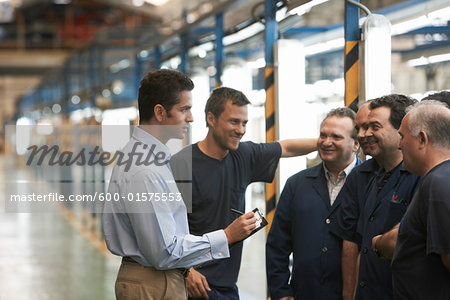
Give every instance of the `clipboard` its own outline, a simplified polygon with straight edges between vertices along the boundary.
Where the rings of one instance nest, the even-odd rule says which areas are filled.
[[[256,208],[252,210],[254,212],[256,220],[256,228],[251,232],[249,236],[244,239],[234,243],[229,246],[229,248],[230,248],[239,243],[243,241],[257,232],[263,228],[268,225],[268,223],[261,212],[260,212],[258,208]],[[236,210],[232,209],[232,211],[238,214],[240,214],[242,215],[243,213]]]
[[[255,214],[256,222],[256,227],[249,236],[251,236],[263,228],[268,225],[268,223],[261,212],[260,212],[258,208],[256,208],[252,210]]]

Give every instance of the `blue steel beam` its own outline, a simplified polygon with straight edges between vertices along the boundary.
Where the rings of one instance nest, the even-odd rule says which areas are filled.
[[[278,38],[278,26],[276,21],[276,17],[277,5],[276,7],[277,0],[265,0],[265,57],[266,65],[273,66],[274,62],[274,58],[273,49],[274,45]]]
[[[161,67],[162,57],[161,50],[159,46],[156,46],[154,49],[154,66],[155,70],[159,70]]]
[[[140,58],[139,54],[138,54],[136,55],[135,56],[135,80],[134,87],[135,85],[135,90],[136,100],[138,95],[141,78],[142,68],[142,61]]]
[[[399,3],[380,9],[375,12],[378,14],[380,14],[385,15],[394,12],[403,10],[410,7],[411,6],[419,4],[425,4],[426,6],[426,2],[429,0],[409,0],[407,1],[406,1]]]
[[[440,41],[422,45],[416,46],[415,48],[406,50],[392,50],[393,53],[399,53],[403,55],[406,54],[412,54],[417,52],[420,53],[424,51],[431,50],[433,50],[441,48],[448,48],[450,45],[450,41],[446,40],[448,41]]]
[[[449,35],[450,33],[450,26],[428,26],[426,27],[425,27],[417,29],[401,34],[401,36],[406,35],[425,34],[445,34]]]
[[[186,32],[185,32],[180,35],[180,54],[181,62],[179,68],[179,69],[182,73],[186,74],[187,68],[187,63],[188,55],[187,50],[188,52],[187,45],[188,40],[187,42],[188,37]]]
[[[204,35],[214,33],[215,29],[214,27],[200,27],[193,29],[190,33],[193,35]],[[219,15],[223,15],[223,13],[219,13],[221,14],[216,15],[216,27],[217,25],[217,16]]]
[[[325,32],[329,30],[331,26],[314,27],[310,27],[307,26],[303,27],[296,27],[290,28],[284,31],[283,30],[283,35],[287,35],[306,34],[315,34]]]
[[[216,87],[218,87],[222,85],[221,78],[223,70],[223,63],[224,49],[223,45],[224,29],[224,22],[223,13],[221,13],[216,15],[216,24],[215,28],[216,42],[216,47],[215,64],[216,72],[215,77],[216,83]]]

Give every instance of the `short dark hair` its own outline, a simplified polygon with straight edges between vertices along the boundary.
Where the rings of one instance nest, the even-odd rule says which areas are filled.
[[[351,119],[353,124],[353,129],[351,135],[351,139],[352,137],[355,141],[357,138],[356,122],[355,120],[356,114],[351,108],[347,107],[339,107],[341,108],[336,108],[327,113],[326,117],[325,117],[320,126],[321,128],[323,123],[327,118],[335,116],[341,118],[347,117]]]
[[[240,106],[244,106],[250,104],[250,102],[246,96],[240,91],[227,87],[220,87],[213,90],[206,104],[205,109],[205,114],[206,124],[208,128],[209,126],[207,120],[207,115],[210,111],[215,117],[217,119],[225,109],[225,104],[226,106],[227,101],[232,101],[232,104]]]
[[[158,104],[162,105],[168,113],[171,110],[173,106],[181,101],[179,94],[183,91],[191,91],[194,87],[192,80],[184,74],[178,71],[166,69],[163,69],[147,73],[145,77],[141,80],[138,95],[138,103],[140,122],[150,120],[154,115],[154,107]]]
[[[437,93],[431,94],[423,98],[421,101],[428,100],[436,100],[447,104],[447,108],[448,106],[450,109],[450,91],[442,91]]]
[[[399,129],[402,120],[406,114],[406,108],[409,106],[414,104],[418,102],[417,100],[411,97],[405,95],[399,94],[392,94],[384,96],[372,100],[370,104],[370,109],[372,110],[381,107],[390,107],[390,115],[389,120],[391,124],[395,129]]]

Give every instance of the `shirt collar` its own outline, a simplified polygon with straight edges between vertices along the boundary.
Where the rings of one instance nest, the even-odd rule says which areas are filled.
[[[135,126],[133,131],[132,138],[148,146],[148,149],[152,149],[152,145],[155,145],[153,152],[153,154],[161,152],[165,153],[165,160],[163,161],[169,161],[171,157],[171,154],[169,149],[166,145],[162,143],[156,138],[146,131],[137,126]]]
[[[345,169],[344,169],[339,173],[338,177],[340,177],[342,175],[348,176],[348,175],[356,165],[357,160],[356,155],[354,159]],[[334,178],[334,176],[326,167],[325,163],[323,163],[323,167],[326,175],[328,178]]]
[[[394,173],[398,170],[403,173],[404,172],[410,173],[405,168],[404,170],[403,162],[402,160],[395,168],[388,172]],[[382,165],[381,168],[380,166],[376,172],[376,174],[377,176],[383,173],[386,173],[386,171]]]

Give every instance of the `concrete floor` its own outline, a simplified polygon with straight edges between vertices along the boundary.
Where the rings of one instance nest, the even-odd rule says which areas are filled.
[[[34,300],[91,299],[99,300],[114,299],[114,282],[120,260],[110,255],[106,255],[99,250],[84,236],[80,230],[73,226],[63,214],[57,212],[35,213],[5,213],[5,190],[2,184],[0,198],[0,300]],[[16,179],[24,180],[29,176],[25,172],[5,166],[5,160],[1,157],[0,162],[1,169],[0,182],[5,183],[5,179],[9,181]]]
[[[121,259],[104,251],[80,228],[75,220],[80,217],[76,215],[70,218],[60,211],[37,213],[5,213],[5,183],[0,188],[0,300],[91,300],[114,299],[114,283],[119,265]],[[265,299],[266,292],[264,250],[265,234],[261,232],[246,241],[240,275],[238,283],[242,300]],[[14,163],[0,156],[0,182],[4,183],[19,180],[28,180],[31,175],[17,167],[12,167]],[[260,199],[254,199],[252,207],[262,207],[265,203]]]

